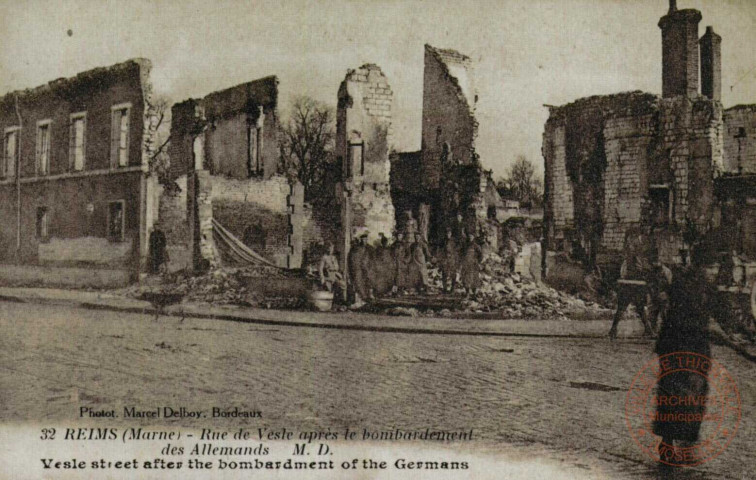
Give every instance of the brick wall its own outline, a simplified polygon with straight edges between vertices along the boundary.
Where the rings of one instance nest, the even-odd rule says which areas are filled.
[[[474,85],[473,65],[470,58],[453,50],[440,49],[425,45],[423,97],[422,143],[425,188],[438,188],[441,177],[441,156],[444,143],[449,145],[451,154],[456,163],[469,164],[475,160],[475,143],[478,125],[475,115],[477,96]]]
[[[741,169],[743,173],[756,173],[756,105],[741,105],[725,110],[723,115],[724,125],[724,168],[726,172],[737,173]]]

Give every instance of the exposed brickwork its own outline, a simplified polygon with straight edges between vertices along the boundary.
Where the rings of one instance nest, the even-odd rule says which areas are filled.
[[[393,93],[385,76],[377,65],[367,64],[355,70],[349,70],[339,89],[338,96],[336,155],[342,160],[344,167],[343,175],[346,180],[345,190],[350,192],[348,199],[341,197],[343,202],[349,202],[350,227],[366,227],[369,233],[369,242],[377,240],[381,232],[389,238],[394,228],[394,209],[389,189],[390,173],[389,148],[391,144],[391,110]],[[339,249],[345,252],[349,241],[342,231]],[[342,202],[342,210],[347,206]]]
[[[733,173],[756,173],[756,105],[742,105],[726,109],[723,116],[724,124],[724,141],[725,171]]]
[[[702,17],[700,12],[694,9],[674,10],[670,9],[669,13],[660,19],[659,26],[662,31],[662,55],[663,69],[662,96],[666,98],[680,95],[697,96],[699,86],[699,58],[698,25]]]

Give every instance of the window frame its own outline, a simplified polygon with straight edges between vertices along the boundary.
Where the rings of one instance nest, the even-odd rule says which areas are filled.
[[[125,206],[125,199],[120,199],[118,200],[112,200],[107,202],[107,212],[106,235],[109,242],[116,243],[121,243],[125,241],[125,219],[126,215]],[[111,235],[111,205],[120,203],[122,212],[121,219],[120,238],[115,238],[117,237]]]
[[[0,171],[0,178],[15,178],[19,173],[19,147],[21,127],[17,125],[15,126],[6,127],[3,132],[3,140],[2,163]],[[7,146],[8,138],[10,134],[15,134],[15,147],[13,163],[14,167],[13,175],[8,175],[8,167]]]
[[[86,138],[87,124],[87,111],[81,111],[70,114],[69,119],[69,169],[74,172],[86,170],[87,158],[86,152],[87,142]],[[82,160],[81,168],[76,168],[76,140],[75,123],[80,120],[83,122],[82,135]]]
[[[365,173],[365,161],[364,157],[365,151],[365,144],[363,140],[358,141],[349,141],[347,145],[348,147],[348,161],[349,167],[348,176],[356,176],[355,167],[359,167],[359,176],[363,177]],[[353,153],[353,147],[359,147],[360,155],[360,163],[358,166],[354,165],[355,159]]]
[[[37,176],[49,175],[51,166],[52,128],[52,119],[45,119],[36,122],[36,139],[35,143],[36,147],[35,154],[35,172]],[[47,131],[47,157],[46,168],[44,171],[41,167],[42,151],[41,138],[40,133],[45,126]]]
[[[131,137],[131,121],[132,103],[128,102],[116,104],[111,106],[111,134],[110,157],[110,164],[112,168],[124,168],[129,166],[130,145]],[[121,119],[124,115],[124,111],[127,119],[127,126],[125,134],[125,147],[121,149]],[[125,163],[121,165],[121,151],[125,149]]]

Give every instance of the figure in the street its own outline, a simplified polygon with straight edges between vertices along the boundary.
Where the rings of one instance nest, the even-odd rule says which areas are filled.
[[[691,264],[675,274],[670,291],[669,312],[663,320],[656,345],[655,351],[660,357],[667,354],[679,352],[690,352],[711,358],[710,343],[709,320],[715,306],[716,291],[707,282],[704,266],[708,263],[707,250],[703,247],[694,247],[691,257]],[[676,441],[683,446],[689,446],[698,441],[701,422],[689,420],[694,416],[682,417],[683,421],[676,420],[674,414],[692,414],[701,418],[707,409],[703,401],[684,405],[659,402],[657,409],[658,415],[653,425],[653,433],[663,438],[659,450],[674,448]],[[657,384],[657,394],[677,398],[700,398],[708,393],[708,383],[706,377],[688,370],[679,370],[661,376]]]
[[[410,285],[418,292],[426,290],[428,284],[427,261],[431,257],[428,245],[420,232],[416,232],[415,237],[415,241],[411,248],[411,260],[409,265],[410,271]]]
[[[418,230],[418,226],[416,221],[414,218],[411,210],[407,210],[405,213],[406,217],[404,227],[404,231],[405,241],[410,244],[414,242],[416,237],[415,235]]]
[[[456,280],[459,263],[459,251],[457,243],[454,238],[450,229],[446,233],[446,237],[441,256],[440,265],[442,276],[442,291],[445,292],[453,293],[456,286]],[[447,291],[447,285],[449,286]]]
[[[165,235],[161,229],[159,223],[156,222],[150,235],[149,244],[150,272],[154,274],[160,273],[164,268],[168,260],[168,253],[166,249],[167,242]]]
[[[617,283],[617,307],[609,334],[610,338],[616,338],[618,325],[625,311],[631,304],[635,306],[644,328],[644,335],[652,337],[656,334],[658,315],[664,316],[667,310],[669,289],[672,281],[672,271],[659,261],[659,253],[650,227],[646,226],[640,229],[632,229],[627,232],[624,244],[624,257],[620,269],[620,279]]]
[[[475,294],[480,285],[479,265],[482,260],[482,248],[477,242],[473,234],[469,234],[464,253],[461,260],[460,271],[460,279],[467,295]]]
[[[366,265],[368,254],[366,242],[367,232],[356,232],[353,237],[352,244],[347,258],[349,281],[354,293],[354,299],[353,308],[358,308],[363,305],[370,293],[369,288],[368,278],[366,274]]]
[[[412,268],[413,246],[414,237],[412,241],[405,235],[400,235],[397,241],[396,257],[397,265],[397,288],[399,292],[405,292],[414,286],[414,281]]]
[[[343,277],[339,269],[338,261],[334,253],[334,247],[333,243],[329,243],[327,252],[322,257],[319,266],[320,283],[328,292],[333,292],[334,286],[342,283]]]

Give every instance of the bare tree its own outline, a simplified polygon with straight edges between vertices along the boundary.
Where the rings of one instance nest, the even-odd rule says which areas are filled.
[[[305,191],[305,198],[309,200],[319,195],[323,180],[333,161],[333,146],[335,134],[335,116],[334,111],[331,107],[306,96],[300,96],[293,99],[288,120],[282,123],[281,153],[284,163],[288,169],[295,171],[297,177],[304,187]]]
[[[160,183],[166,183],[170,166],[170,161],[167,151],[167,147],[170,142],[170,101],[164,97],[155,97],[150,102],[149,107],[151,116],[150,123],[150,129],[154,131],[155,149],[150,156],[149,161],[150,171],[156,174]]]
[[[536,174],[534,165],[524,156],[520,155],[516,159],[514,163],[511,167],[504,181],[507,190],[512,196],[523,204],[529,204],[536,207],[540,206],[542,202],[543,188],[543,183],[540,177]]]

